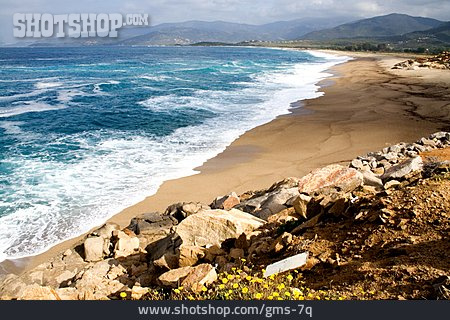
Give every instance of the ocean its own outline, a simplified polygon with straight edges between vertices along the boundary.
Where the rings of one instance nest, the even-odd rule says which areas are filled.
[[[317,82],[331,75],[325,72],[331,66],[344,62],[349,58],[313,52],[262,48],[228,47],[100,47],[42,48],[0,48],[0,261],[35,255],[62,241],[75,237],[102,223],[114,214],[154,193],[164,181],[198,173],[193,169],[224,150],[231,142],[248,130],[288,113],[292,102],[321,96]]]

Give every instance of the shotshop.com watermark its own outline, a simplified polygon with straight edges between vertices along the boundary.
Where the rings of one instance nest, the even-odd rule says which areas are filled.
[[[55,15],[51,14],[29,13],[15,13],[13,16],[13,23],[14,27],[13,32],[14,37],[20,38],[29,37],[38,38],[55,36],[59,38],[68,36],[73,38],[100,37],[118,37],[118,30],[124,26],[149,26],[149,14],[128,14],[124,15],[117,13],[107,14],[103,13],[97,14],[91,13],[59,14]]]

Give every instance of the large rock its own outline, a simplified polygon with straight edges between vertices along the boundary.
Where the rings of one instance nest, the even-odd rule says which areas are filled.
[[[19,299],[22,300],[61,300],[59,296],[56,293],[54,289],[46,286],[43,287],[36,284],[33,284],[26,287],[23,292]]]
[[[79,293],[79,298],[83,300],[104,300],[109,298],[109,296],[121,290],[124,286],[119,280],[112,280],[107,277],[107,275],[111,267],[108,261],[101,261],[77,275],[77,278],[75,282],[75,286]]]
[[[185,267],[183,267],[171,270],[164,273],[158,277],[159,282],[164,286],[171,287],[175,287],[179,286],[184,278],[186,278],[193,268],[189,266]]]
[[[352,168],[345,167],[341,165],[334,164],[314,170],[310,173],[299,180],[299,192],[309,194],[324,188],[330,187],[338,189],[338,191],[346,192],[350,192],[363,184],[363,177],[361,173]]]
[[[115,231],[114,230],[113,235],[117,240],[115,244],[114,253],[114,257],[116,258],[120,257],[124,257],[137,253],[139,250],[139,239],[135,236],[129,235],[126,233],[122,231]]]
[[[101,237],[88,237],[84,242],[84,248],[85,260],[89,262],[99,261],[103,259],[104,255],[104,245],[105,239]]]
[[[132,219],[129,226],[127,228],[132,231],[137,235],[140,240],[141,247],[145,248],[149,244],[164,238],[171,232],[172,227],[179,222],[173,217],[168,215],[162,215],[157,212],[148,213],[142,214]]]
[[[311,197],[308,196],[303,194],[300,194],[293,202],[293,206],[295,210],[295,212],[301,216],[306,219],[308,218],[308,205],[311,200]]]
[[[191,215],[203,210],[207,210],[211,209],[210,207],[202,203],[198,202],[181,202],[183,203],[178,203],[170,205],[167,209],[166,208],[165,214],[174,218],[179,222]]]
[[[414,158],[408,159],[404,161],[397,165],[391,167],[386,170],[382,177],[381,177],[383,181],[385,181],[393,179],[400,179],[413,172],[419,171],[423,169],[423,162],[422,158],[419,156]]]
[[[237,238],[243,233],[248,233],[258,228],[264,224],[264,221],[252,215],[236,209],[231,209],[230,211],[220,210],[214,210],[202,211],[194,215],[189,216],[176,227],[176,233],[180,236],[183,245],[204,246],[220,245],[224,240],[231,238]]]
[[[376,176],[372,171],[368,170],[363,170],[361,172],[363,176],[363,184],[368,186],[372,186],[377,188],[381,188],[383,187],[383,183],[381,179]]]
[[[182,245],[179,249],[179,261],[178,263],[180,267],[191,266],[195,265],[197,262],[205,256],[205,248],[197,247],[199,246]]]
[[[268,217],[281,211],[287,208],[286,204],[289,200],[298,196],[299,192],[297,187],[286,189],[281,189],[278,191],[270,193],[268,197],[260,205],[261,209],[259,211],[255,211],[255,213],[259,218],[267,220]]]
[[[212,209],[220,209],[229,210],[234,207],[240,203],[240,199],[239,198],[235,192],[233,192],[225,196],[219,197],[216,198],[211,205],[210,205]]]
[[[184,280],[182,281],[181,285],[186,288],[197,292],[201,291],[202,287],[210,284],[217,280],[217,274],[215,269],[212,265],[208,264],[201,264],[191,269],[191,270]]]

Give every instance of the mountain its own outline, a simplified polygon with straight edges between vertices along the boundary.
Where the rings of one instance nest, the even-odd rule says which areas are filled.
[[[235,43],[243,41],[254,40],[271,41],[296,39],[300,36],[312,31],[336,26],[344,22],[352,20],[350,17],[338,17],[333,19],[327,18],[307,18],[288,21],[281,21],[260,25],[243,24],[220,21],[209,22],[201,21],[190,21],[178,23],[166,23],[150,27],[144,29],[146,33],[141,28],[140,34],[122,41],[121,44],[130,45],[158,45],[181,44],[191,44],[199,42],[216,42]],[[130,30],[122,29],[126,32],[125,37],[129,36]]]
[[[406,34],[402,37],[406,40],[425,41],[430,42],[441,43],[449,45],[450,43],[450,22],[446,22],[441,25],[435,28],[430,29],[423,31],[418,31]]]
[[[420,17],[414,17],[404,14],[398,14],[394,13],[389,15],[373,17],[368,19],[363,19],[352,23],[348,23],[332,28],[318,31],[314,31],[306,34],[299,38],[310,40],[327,40],[334,39],[357,38],[366,38],[402,35],[413,32],[425,30],[438,27],[443,24],[443,22],[435,19]]]

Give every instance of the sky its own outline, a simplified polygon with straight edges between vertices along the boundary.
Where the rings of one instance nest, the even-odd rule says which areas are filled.
[[[57,0],[0,0],[0,41],[6,41],[12,35],[12,14],[17,12],[24,13],[95,13],[146,13],[150,15],[152,25],[167,22],[178,22],[192,20],[199,20],[212,21],[219,20],[255,24],[260,24],[282,20],[290,20],[307,17],[323,17],[342,16],[360,18],[364,18],[396,12],[417,16],[429,17],[444,20],[450,20],[450,0],[376,0],[372,1],[364,0],[261,0],[138,0],[121,1],[117,0],[73,0],[69,1]]]

